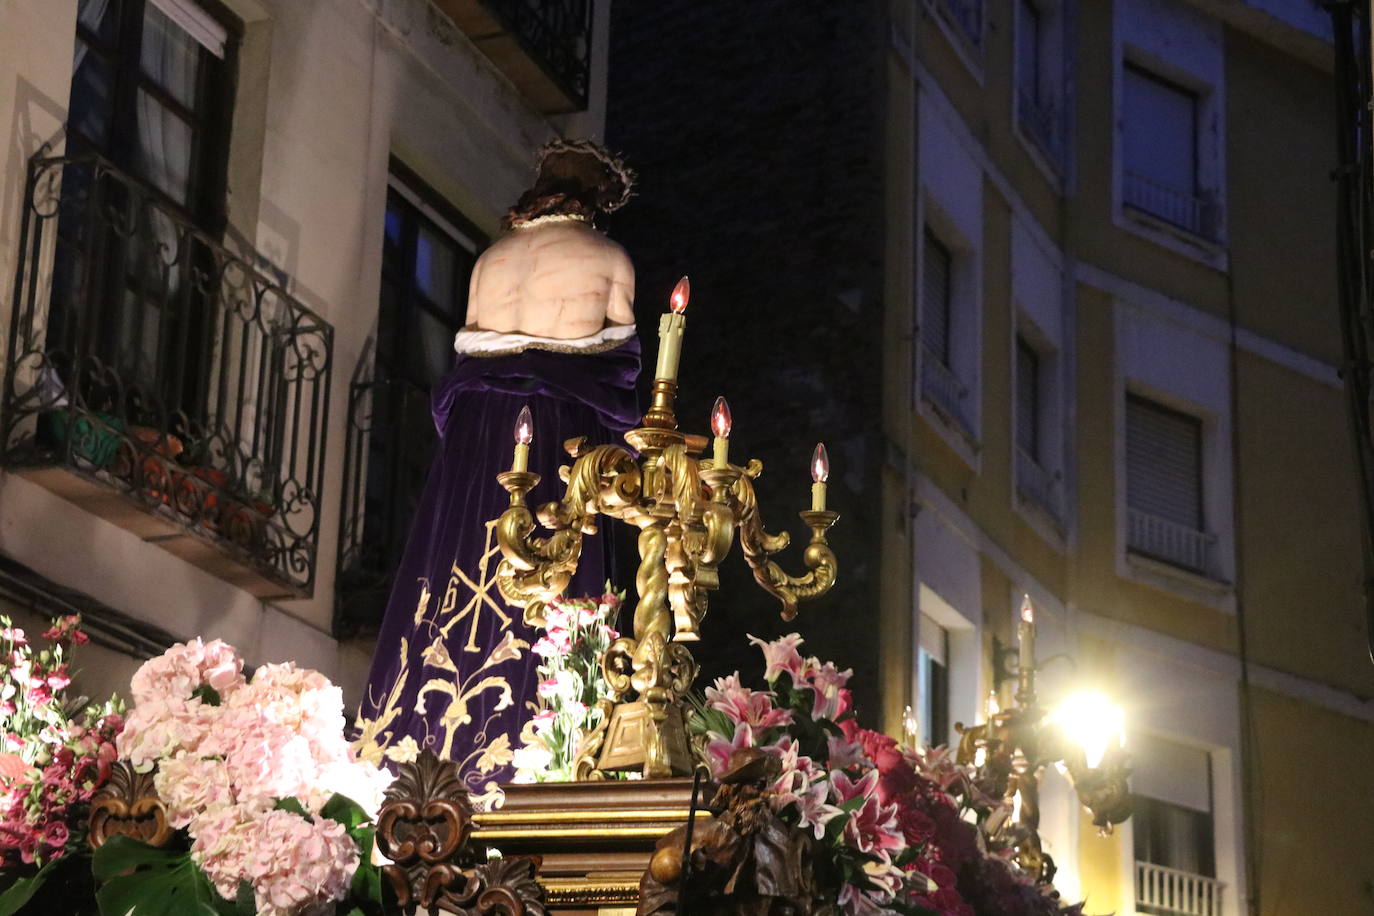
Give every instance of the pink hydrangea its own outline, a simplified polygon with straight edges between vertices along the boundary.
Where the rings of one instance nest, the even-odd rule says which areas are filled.
[[[224,761],[217,758],[204,758],[183,754],[178,756],[162,760],[154,777],[154,782],[159,798],[163,801],[169,822],[178,829],[187,827],[196,817],[234,804],[235,798],[230,779],[230,772]]]
[[[121,758],[129,760],[137,771],[146,772],[162,759],[179,753],[197,754],[201,745],[216,728],[216,709],[199,701],[154,696],[140,703],[129,713],[117,740],[117,747]]]
[[[232,899],[241,881],[248,881],[253,888],[258,913],[264,916],[287,916],[343,898],[360,860],[358,848],[339,823],[319,816],[310,821],[285,810],[254,812],[235,806],[206,817],[192,847],[192,856],[222,896]]]
[[[231,646],[217,639],[207,643],[198,638],[185,643],[176,644],[160,656],[144,663],[134,675],[131,685],[132,695],[136,705],[159,699],[187,700],[201,685],[207,685],[223,696],[244,684],[243,662]]]

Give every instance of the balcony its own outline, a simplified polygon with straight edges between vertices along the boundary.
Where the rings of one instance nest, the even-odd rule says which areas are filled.
[[[1136,912],[1144,914],[1158,914],[1162,916],[1220,916],[1223,884],[1214,879],[1146,862],[1136,861]]]
[[[436,4],[541,113],[552,114],[583,110],[588,106],[594,0],[434,0]]]
[[[1213,557],[1217,539],[1213,534],[1134,509],[1127,509],[1127,546],[1130,551],[1209,577],[1216,575]]]
[[[922,397],[942,416],[949,422],[971,443],[975,440],[973,425],[968,413],[969,391],[946,364],[927,347],[923,346],[920,379]]]
[[[1024,501],[1037,507],[1046,514],[1058,525],[1063,521],[1060,475],[1047,470],[1022,448],[1016,447],[1016,484],[1018,496]]]
[[[382,620],[390,591],[437,442],[430,410],[429,394],[413,382],[379,373],[377,378],[357,380],[350,387],[349,409],[339,544],[334,633],[342,638],[374,633]]]
[[[256,252],[235,254],[207,235],[149,186],[95,156],[37,158],[30,160],[0,403],[0,464],[227,581],[265,598],[309,596],[314,587],[333,329],[289,294],[281,281],[259,270]]]
[[[1216,242],[1219,238],[1219,209],[1212,195],[1188,193],[1158,183],[1138,173],[1124,168],[1122,175],[1122,198],[1125,205],[1205,240]]]
[[[1051,101],[1037,99],[1023,89],[1018,92],[1018,122],[1024,134],[1037,146],[1056,170],[1062,168],[1064,152],[1063,143],[1064,132],[1059,112]]]

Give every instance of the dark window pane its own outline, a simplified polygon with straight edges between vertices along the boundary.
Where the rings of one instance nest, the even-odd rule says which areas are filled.
[[[138,159],[136,169],[143,177],[179,203],[186,204],[188,200],[194,139],[192,127],[145,90],[139,89],[137,111],[138,125],[137,133]]]
[[[937,360],[946,367],[950,365],[951,289],[952,258],[949,249],[927,228],[924,238],[922,293],[923,299],[922,315],[923,323],[921,338],[923,343]]]
[[[1016,353],[1016,403],[1017,443],[1028,456],[1039,462],[1040,359],[1034,348],[1018,335]]]
[[[456,247],[453,243],[425,225],[421,225],[417,234],[415,269],[415,279],[418,289],[424,296],[447,312],[451,312],[455,295],[455,281],[457,254]]]
[[[1017,62],[1018,70],[1017,75],[1021,91],[1027,97],[1035,101],[1040,100],[1040,72],[1041,18],[1038,8],[1029,0],[1021,0],[1021,31]]]
[[[385,238],[384,243],[388,250],[398,249],[402,242],[403,216],[399,209],[399,202],[393,198],[388,200],[388,207],[385,217]]]
[[[153,5],[149,4],[145,9],[141,51],[142,72],[184,106],[191,109],[196,108],[196,96],[203,50],[200,43]]]
[[[412,324],[407,330],[410,343],[408,364],[412,372],[418,373],[418,379],[427,387],[437,384],[450,369],[454,358],[454,329],[447,323],[442,321],[423,309],[417,309],[412,314]]]
[[[81,39],[76,40],[74,56],[73,81],[68,123],[71,131],[97,147],[108,145],[115,77],[111,67]]]
[[[102,47],[110,48],[115,45],[123,0],[80,0],[77,17],[78,31],[84,30],[92,35]]]
[[[1134,853],[1137,860],[1208,877],[1215,877],[1215,856],[1212,818],[1210,814],[1152,798],[1137,796],[1133,799]]]

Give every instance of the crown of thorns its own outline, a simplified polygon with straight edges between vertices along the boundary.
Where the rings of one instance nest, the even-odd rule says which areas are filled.
[[[536,155],[537,166],[541,167],[549,156],[559,153],[568,153],[584,155],[594,158],[605,167],[611,184],[618,184],[620,191],[618,198],[609,195],[599,203],[599,209],[605,213],[613,212],[626,204],[632,196],[632,189],[637,176],[634,170],[625,165],[624,161],[599,144],[589,139],[570,140],[558,137],[540,147]]]

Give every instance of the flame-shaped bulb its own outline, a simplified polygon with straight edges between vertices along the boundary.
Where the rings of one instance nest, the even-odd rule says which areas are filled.
[[[687,276],[683,276],[674,287],[670,299],[670,306],[673,313],[680,315],[684,313],[690,298],[690,282]]]
[[[711,427],[715,436],[721,438],[728,438],[732,428],[732,418],[728,403],[722,395],[716,399],[711,416]]]
[[[1034,610],[1030,599],[1028,595],[1024,595],[1022,604],[1020,610],[1020,616],[1022,621],[1029,624],[1034,624]]]
[[[814,483],[826,483],[830,472],[830,463],[827,451],[823,443],[818,443],[813,453],[811,465],[811,474]]]
[[[533,434],[533,423],[530,409],[527,405],[522,407],[517,417],[514,432],[515,440],[517,444],[528,446],[532,442]]]

